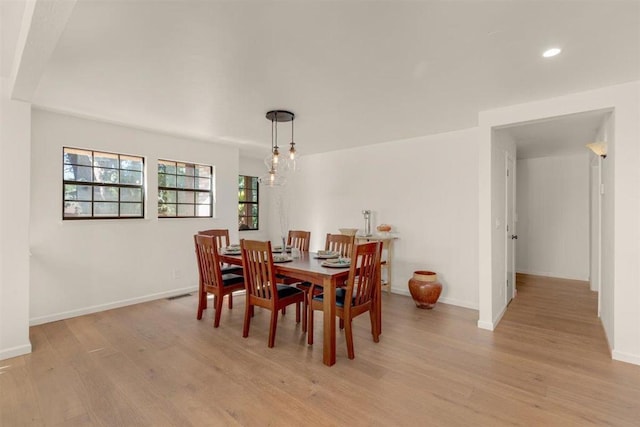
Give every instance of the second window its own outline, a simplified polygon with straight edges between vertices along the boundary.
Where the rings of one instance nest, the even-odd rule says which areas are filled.
[[[213,166],[167,160],[158,160],[158,217],[213,217]]]

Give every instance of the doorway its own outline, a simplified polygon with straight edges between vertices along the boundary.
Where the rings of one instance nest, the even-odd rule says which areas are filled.
[[[599,271],[600,255],[600,235],[594,235],[594,221],[599,221],[598,202],[593,202],[595,187],[600,187],[599,180],[593,178],[592,165],[594,155],[586,148],[586,144],[606,137],[606,127],[610,113],[606,111],[594,111],[510,125],[497,129],[495,141],[509,140],[513,143],[516,161],[508,150],[504,155],[504,225],[504,273],[506,289],[504,297],[504,310],[516,294],[516,272],[540,276],[589,282],[593,271]]]

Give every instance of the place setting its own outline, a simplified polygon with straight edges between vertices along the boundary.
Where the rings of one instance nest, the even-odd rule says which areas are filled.
[[[282,245],[272,246],[272,252],[275,253],[281,253],[283,252]],[[292,248],[292,246],[290,245],[286,245],[286,252],[291,252]]]
[[[329,259],[336,258],[340,257],[340,252],[336,251],[326,250],[318,250],[316,254],[315,258],[322,259]]]
[[[337,258],[325,259],[321,264],[322,266],[332,268],[349,268],[351,265],[351,258],[338,257]]]
[[[291,256],[283,254],[274,254],[273,257],[273,262],[276,263],[284,263],[292,261],[293,259]]]
[[[226,255],[240,255],[241,253],[241,248],[239,244],[233,244],[226,247],[222,248],[222,253]]]

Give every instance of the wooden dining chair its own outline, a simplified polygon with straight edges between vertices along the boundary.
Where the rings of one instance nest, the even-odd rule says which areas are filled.
[[[325,250],[330,251],[328,250],[339,252],[341,257],[347,257],[351,256],[355,240],[355,235],[347,236],[349,235],[327,233],[325,243]],[[307,294],[305,302],[305,310],[308,307],[312,285],[310,282],[300,282],[295,285]],[[313,289],[316,294],[320,294],[322,291],[322,287],[314,287]],[[303,322],[303,332],[307,332],[307,327],[306,322]],[[343,326],[343,322],[341,321],[340,325]]]
[[[286,245],[297,248],[301,251],[308,252],[310,243],[310,231],[293,230],[289,230]],[[280,275],[276,277],[282,284],[294,285],[300,281],[298,280],[290,278]],[[282,310],[283,314],[285,313],[285,310]],[[304,329],[306,332],[306,327]]]
[[[355,317],[368,311],[370,316],[371,330],[374,342],[379,342],[379,333],[376,314],[375,299],[380,291],[380,282],[379,278],[381,250],[381,242],[371,242],[363,244],[356,245],[352,253],[350,269],[346,287],[336,289],[336,314],[338,318],[344,321],[348,358],[352,360],[355,356],[353,342],[352,322]],[[314,310],[323,310],[323,302],[324,294],[312,296],[309,303],[307,344],[313,344],[313,328],[314,324],[313,315]],[[312,285],[311,296],[314,287]]]
[[[198,234],[203,235],[211,236],[214,238],[215,242],[217,248],[225,248],[230,245],[229,230],[227,229],[209,229],[207,230],[203,230],[198,232]],[[223,274],[237,274],[242,275],[242,267],[233,265],[229,265],[223,264],[222,269]]]
[[[207,308],[207,297],[209,293],[214,295],[215,314],[214,319],[214,327],[217,328],[220,321],[223,299],[225,295],[229,295],[229,309],[232,309],[232,292],[242,290],[245,288],[244,280],[243,276],[230,273],[226,274],[222,273],[217,244],[212,236],[199,234],[194,235],[195,249],[199,273],[199,293],[197,315],[198,320],[202,319],[203,310]]]
[[[277,283],[273,261],[272,250],[270,241],[263,242],[242,239],[240,242],[245,276],[246,302],[243,332],[243,337],[248,337],[252,314],[255,306],[266,308],[271,311],[271,318],[268,343],[269,348],[274,347],[279,310],[291,304],[296,304],[296,322],[300,323],[301,311],[301,305],[304,301],[305,293],[295,287]],[[306,312],[302,312],[302,316],[306,319]]]
[[[352,253],[353,248],[355,241],[355,235],[333,234],[329,233],[326,235],[325,246],[325,250],[330,251],[334,251],[339,252],[341,257],[349,257]]]
[[[286,244],[299,249],[302,251],[308,251],[310,243],[310,231],[293,230],[288,231],[287,243]]]

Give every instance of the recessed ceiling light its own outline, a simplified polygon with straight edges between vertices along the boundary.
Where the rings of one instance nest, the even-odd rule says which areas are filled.
[[[543,53],[543,57],[547,58],[552,57],[558,55],[561,51],[561,49],[559,48],[550,48]]]

